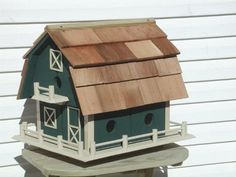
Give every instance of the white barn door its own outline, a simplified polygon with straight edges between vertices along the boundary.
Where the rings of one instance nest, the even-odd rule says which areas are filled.
[[[68,141],[75,143],[79,143],[77,142],[81,141],[81,132],[80,117],[80,113],[79,109],[73,107],[69,107],[68,105],[67,110],[67,121],[68,125],[67,123],[68,131]]]

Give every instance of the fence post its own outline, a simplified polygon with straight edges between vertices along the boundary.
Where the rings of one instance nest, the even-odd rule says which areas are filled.
[[[151,130],[153,131],[153,138],[152,136],[153,140],[153,143],[156,143],[158,138],[158,130],[156,129]]]
[[[22,122],[22,124],[20,124],[20,134],[23,138],[25,135],[25,131],[27,128],[27,122]]]
[[[58,135],[57,138],[57,146],[60,150],[61,149],[63,148],[62,143],[62,135]]]
[[[53,100],[54,92],[54,87],[55,86],[51,85],[49,87],[49,99],[52,100]]]
[[[127,149],[128,147],[128,136],[127,135],[123,135],[122,137],[123,141],[122,140],[123,149]]]
[[[37,98],[38,97],[40,93],[39,88],[39,82],[34,82],[34,94]]]
[[[81,142],[78,142],[78,152],[79,156],[81,156],[83,152],[83,141],[79,141]]]
[[[43,130],[39,129],[41,130],[38,130],[38,135],[39,143],[43,143]]]
[[[96,152],[96,144],[93,140],[93,142],[91,142],[90,148],[90,152],[92,156],[94,156]]]
[[[187,122],[185,121],[183,121],[181,127],[181,136],[185,136],[187,133]]]

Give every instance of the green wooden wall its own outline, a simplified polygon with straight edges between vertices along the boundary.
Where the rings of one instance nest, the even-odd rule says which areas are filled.
[[[66,96],[70,99],[65,105],[49,104],[48,103],[40,102],[40,115],[42,123],[41,126],[44,132],[45,133],[53,136],[62,135],[64,139],[67,139],[67,105],[75,108],[79,108],[79,104],[78,104],[76,95],[74,91],[74,87],[70,76],[69,69],[69,63],[63,55],[63,72],[54,71],[50,69],[49,60],[49,52],[50,48],[55,50],[59,50],[51,39],[47,35],[32,52],[29,56],[29,60],[28,67],[26,74],[26,76],[21,95],[19,96],[22,98],[30,98],[33,94],[33,82],[39,82],[40,86],[47,87],[47,89],[49,85],[54,85],[55,93],[61,95]],[[43,110],[44,106],[50,107],[52,108],[56,108],[57,112],[57,129],[52,128],[44,126],[44,117]],[[71,124],[78,123],[77,114],[72,114]],[[83,123],[81,123],[82,132],[82,140],[83,138]],[[82,114],[80,112],[81,120],[83,120]]]
[[[111,140],[120,139],[124,135],[133,136],[151,132],[153,128],[154,129],[163,130],[165,129],[165,103],[160,103],[156,104],[150,105],[129,109],[115,112],[95,115],[94,119],[95,121],[95,142],[98,143]]]

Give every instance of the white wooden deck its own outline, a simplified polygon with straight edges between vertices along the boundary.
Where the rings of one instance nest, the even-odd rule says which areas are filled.
[[[170,122],[170,130],[165,130],[159,131],[154,128],[152,132],[135,136],[128,137],[127,135],[123,135],[120,139],[105,142],[97,144],[96,142],[91,142],[91,147],[88,151],[84,148],[84,144],[81,140],[77,143],[70,142],[66,140],[62,139],[61,135],[55,137],[44,134],[42,130],[36,130],[36,125],[31,123],[23,122],[20,126],[20,135],[14,136],[14,139],[25,143],[31,145],[69,157],[75,159],[86,162],[112,156],[145,149],[163,145],[179,141],[188,139],[193,138],[193,135],[187,133],[187,127],[186,122],[179,124],[174,122]]]

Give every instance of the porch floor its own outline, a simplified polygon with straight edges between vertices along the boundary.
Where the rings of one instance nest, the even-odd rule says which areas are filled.
[[[67,141],[62,139],[62,136],[54,137],[45,134],[41,131],[43,130],[35,131],[29,128],[32,125],[22,122],[20,129],[20,135],[14,136],[14,139],[21,141],[28,144],[59,154],[78,160],[85,162],[91,161],[103,158],[114,156],[131,152],[136,151],[142,150],[142,151],[146,149],[168,144],[179,141],[192,138],[195,136],[187,133],[186,123],[179,124],[177,123],[172,123],[174,127],[168,130],[158,131],[155,129],[149,133],[131,137],[126,136],[128,135],[123,135],[121,139],[96,144],[96,142],[91,142],[89,150],[84,148],[84,144],[82,141],[75,143]],[[133,141],[141,138],[149,138],[142,141]],[[108,145],[110,148],[103,148]],[[120,146],[113,146],[118,144]]]
[[[97,151],[95,155],[92,156],[92,155],[87,152],[88,151],[83,150],[83,152],[78,152],[78,153],[71,149],[67,148],[66,150],[64,149],[60,149],[55,145],[48,142],[39,143],[37,140],[29,137],[24,137],[24,138],[18,135],[13,137],[15,138],[14,139],[21,141],[30,145],[31,145],[56,153],[75,159],[86,162],[111,156],[122,154],[126,153],[145,149],[163,145],[170,143],[174,141],[179,141],[192,138],[194,136],[187,134],[189,135],[184,136],[184,137],[176,135],[177,136],[173,136],[158,140],[158,142],[156,143],[152,143],[152,140],[148,141],[137,143],[131,145],[124,151],[122,147],[120,147],[99,151]]]

